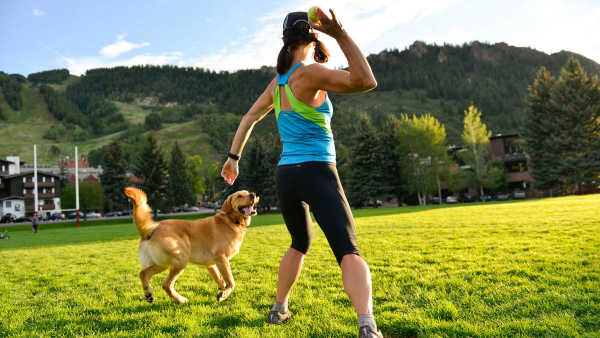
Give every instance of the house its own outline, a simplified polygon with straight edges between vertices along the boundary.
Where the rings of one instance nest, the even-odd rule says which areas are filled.
[[[23,197],[15,196],[8,196],[10,197],[0,198],[0,217],[10,213],[15,217],[21,217],[25,216],[25,203]]]
[[[531,171],[528,165],[528,156],[523,149],[523,144],[524,140],[517,134],[500,134],[490,137],[490,155],[503,161],[507,174],[507,178],[508,186],[510,191],[524,191],[528,188],[534,180],[531,174]]]
[[[38,165],[38,170],[42,170],[49,173],[63,177],[63,179],[69,182],[75,182],[75,160],[64,160],[52,165]],[[80,181],[92,183],[96,183],[100,181],[100,177],[104,169],[91,167],[85,158],[81,158],[78,162],[78,177]],[[21,165],[22,169],[33,170],[33,165]]]
[[[14,166],[14,170],[0,171],[0,214],[3,215],[10,212],[17,216],[32,215],[34,211],[34,188],[35,184],[33,171],[20,171],[21,163],[17,156],[16,159],[12,158],[0,161],[0,170],[6,165]],[[60,201],[60,193],[61,185],[59,176],[54,174],[38,170],[37,177],[38,201],[38,209],[41,216],[46,216],[61,210]]]

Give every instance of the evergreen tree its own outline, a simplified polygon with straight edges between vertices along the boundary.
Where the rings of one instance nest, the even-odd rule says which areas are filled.
[[[460,153],[464,162],[472,168],[472,180],[475,187],[479,189],[480,196],[484,196],[484,183],[487,170],[487,156],[489,152],[489,139],[492,133],[487,130],[487,126],[481,122],[481,113],[473,104],[465,111],[464,124],[464,129],[461,137],[467,151]]]
[[[157,113],[153,112],[151,113],[145,117],[144,124],[146,130],[157,130],[161,129],[162,125],[162,120],[161,116]]]
[[[133,172],[138,178],[142,180],[140,187],[147,195],[149,204],[153,210],[156,217],[157,211],[160,206],[164,205],[165,200],[166,176],[166,165],[162,154],[153,135],[149,134],[145,143],[142,148],[134,165]]]
[[[238,179],[238,185],[233,188],[235,190],[244,189],[256,193],[260,198],[260,202],[257,206],[262,212],[270,210],[270,208],[277,205],[277,199],[275,177],[275,172],[279,158],[280,150],[279,142],[275,136],[261,138],[255,137],[248,145],[243,155],[243,159],[240,162],[240,176]]]
[[[395,197],[400,204],[407,192],[405,188],[405,181],[403,175],[402,159],[406,157],[406,149],[401,142],[401,122],[394,116],[390,114],[383,122],[383,126],[379,135],[380,145],[379,150],[382,158],[381,169],[384,183],[383,190],[385,195],[391,197]]]
[[[363,206],[369,202],[375,202],[374,205],[377,205],[376,200],[383,197],[385,181],[381,166],[383,162],[381,155],[377,150],[380,146],[378,136],[376,131],[371,124],[368,118],[364,117],[360,121],[359,131],[354,140],[354,146],[351,152],[351,161],[349,183],[349,201],[352,206],[357,207]]]
[[[529,88],[529,94],[527,102],[528,107],[522,132],[526,145],[527,152],[530,158],[531,165],[530,166],[535,187],[542,190],[551,189],[559,185],[560,179],[560,174],[557,169],[560,162],[558,147],[559,143],[558,136],[561,128],[561,123],[557,113],[552,107],[551,94],[555,80],[543,66],[538,72],[533,84]]]
[[[108,145],[104,153],[103,160],[104,165],[103,172],[100,176],[101,183],[108,206],[112,209],[120,210],[125,209],[128,205],[127,199],[123,192],[129,181],[126,175],[125,163],[123,157],[123,150],[120,143],[116,140]]]
[[[176,141],[171,152],[171,157],[168,170],[168,185],[167,194],[169,202],[171,206],[178,206],[186,204],[191,205],[196,205],[196,197],[193,190],[193,183],[189,177],[186,168],[185,157]]]
[[[552,89],[551,96],[551,102],[561,122],[557,140],[560,162],[555,164],[560,167],[560,176],[568,188],[574,187],[581,193],[581,184],[590,183],[597,180],[600,172],[600,87],[597,77],[588,77],[578,61],[570,57],[559,78]]]

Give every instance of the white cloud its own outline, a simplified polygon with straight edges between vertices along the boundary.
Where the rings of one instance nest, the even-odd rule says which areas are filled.
[[[182,52],[170,52],[168,53],[164,53],[157,55],[137,55],[127,59],[107,61],[106,59],[95,57],[78,58],[62,57],[62,58],[66,63],[70,73],[76,75],[83,75],[87,70],[97,68],[107,68],[119,66],[150,65],[157,65],[178,64],[184,55]]]
[[[103,56],[109,58],[113,58],[125,53],[129,52],[135,49],[146,47],[151,44],[147,42],[139,43],[133,43],[125,40],[126,34],[122,34],[117,36],[117,41],[109,45],[102,48],[99,52]]]
[[[600,61],[600,40],[591,38],[589,32],[594,32],[594,25],[600,21],[600,8],[581,12],[581,7],[568,1],[554,0],[534,0],[523,3],[519,1],[492,4],[466,0],[441,0],[401,1],[371,0],[367,2],[355,0],[330,0],[323,9],[333,8],[346,29],[365,54],[380,52],[383,48],[404,48],[416,40],[423,40],[429,43],[448,43],[459,44],[475,40],[494,42],[503,41],[516,46],[529,46],[547,52],[556,52],[563,49],[578,53]],[[140,64],[159,65],[170,64],[185,67],[200,67],[205,69],[234,71],[241,69],[259,68],[264,65],[274,66],[281,46],[282,22],[287,13],[308,8],[314,4],[314,0],[296,0],[293,4],[280,6],[254,20],[261,28],[255,31],[240,29],[241,34],[214,50],[210,54],[190,56],[180,52],[161,53],[155,52],[132,56],[128,58],[119,57],[124,53],[148,46],[149,42],[133,43],[126,40],[126,35],[118,35],[115,42],[101,49],[98,56],[84,58],[63,58],[73,74],[83,74],[87,69],[123,65],[127,66]],[[320,32],[319,37],[328,47],[332,54],[328,67],[347,66],[347,61],[335,40]]]
[[[416,23],[428,16],[442,11],[455,4],[457,0],[446,1],[440,0],[426,0],[417,2],[378,0],[363,1],[355,0],[333,0],[327,2],[328,7],[321,7],[329,15],[328,8],[333,8],[338,18],[355,41],[363,50],[367,54],[374,51],[368,49],[369,45],[387,32],[400,25],[410,23]],[[315,2],[311,0],[302,0],[290,5],[276,9],[255,20],[261,24],[262,28],[236,44],[236,50],[228,53],[217,52],[191,61],[193,66],[219,70],[228,70],[232,71],[240,69],[257,68],[263,65],[275,66],[277,55],[281,47],[282,23],[286,14],[293,11],[308,10]],[[346,66],[347,62],[336,41],[323,33],[319,33],[319,37],[332,53],[329,64],[330,67]]]
[[[33,15],[36,16],[44,16],[46,13],[43,11],[39,9],[35,8],[34,10],[33,8]]]

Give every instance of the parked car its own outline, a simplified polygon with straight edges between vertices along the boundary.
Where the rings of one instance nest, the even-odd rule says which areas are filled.
[[[128,210],[124,210],[121,212],[121,216],[131,216],[132,214],[132,210],[130,209]]]
[[[193,206],[189,207],[188,207],[184,209],[184,211],[189,212],[198,212],[201,210],[197,207]]]
[[[480,197],[480,200],[486,202],[493,200],[491,199],[493,198],[489,195],[484,195]]]
[[[63,213],[54,213],[48,216],[48,220],[61,220],[66,218],[66,215]]]
[[[502,201],[507,200],[511,197],[510,196],[509,194],[499,194],[496,196],[496,200]]]
[[[14,222],[16,218],[13,214],[9,213],[7,213],[0,218],[0,223],[9,223]]]
[[[78,212],[75,212],[67,214],[67,218],[70,219],[76,219],[77,213]],[[84,218],[84,214],[81,212],[79,212],[79,216],[81,220],[82,219]]]
[[[517,199],[522,199],[526,198],[526,193],[523,191],[518,191],[514,192],[514,198]]]
[[[446,203],[451,204],[458,203],[458,201],[457,197],[451,195],[446,197]]]
[[[175,206],[177,207],[173,207],[172,212],[175,213],[181,212],[185,211],[185,207],[183,206]]]
[[[16,218],[14,222],[18,223],[21,222],[32,222],[31,218],[23,216]]]
[[[462,196],[462,202],[471,202],[475,201],[475,196],[467,193]]]
[[[431,204],[440,204],[440,198],[437,196],[433,197],[432,197],[430,201]]]
[[[86,215],[87,218],[97,218],[101,217],[101,214],[96,212],[88,212]]]
[[[104,217],[111,217],[120,216],[123,214],[119,211],[109,211],[111,212],[106,212],[104,215]]]

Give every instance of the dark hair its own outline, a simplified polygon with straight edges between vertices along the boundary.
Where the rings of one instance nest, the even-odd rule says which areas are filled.
[[[312,42],[316,42],[316,44],[313,57],[316,62],[321,63],[327,62],[330,54],[328,50],[323,43],[316,38],[316,34],[311,32],[310,28],[306,22],[298,21],[292,29],[285,29],[283,38],[284,44],[279,53],[277,63],[277,72],[280,74],[285,74],[290,69],[293,58],[293,51],[300,46],[303,46]]]

